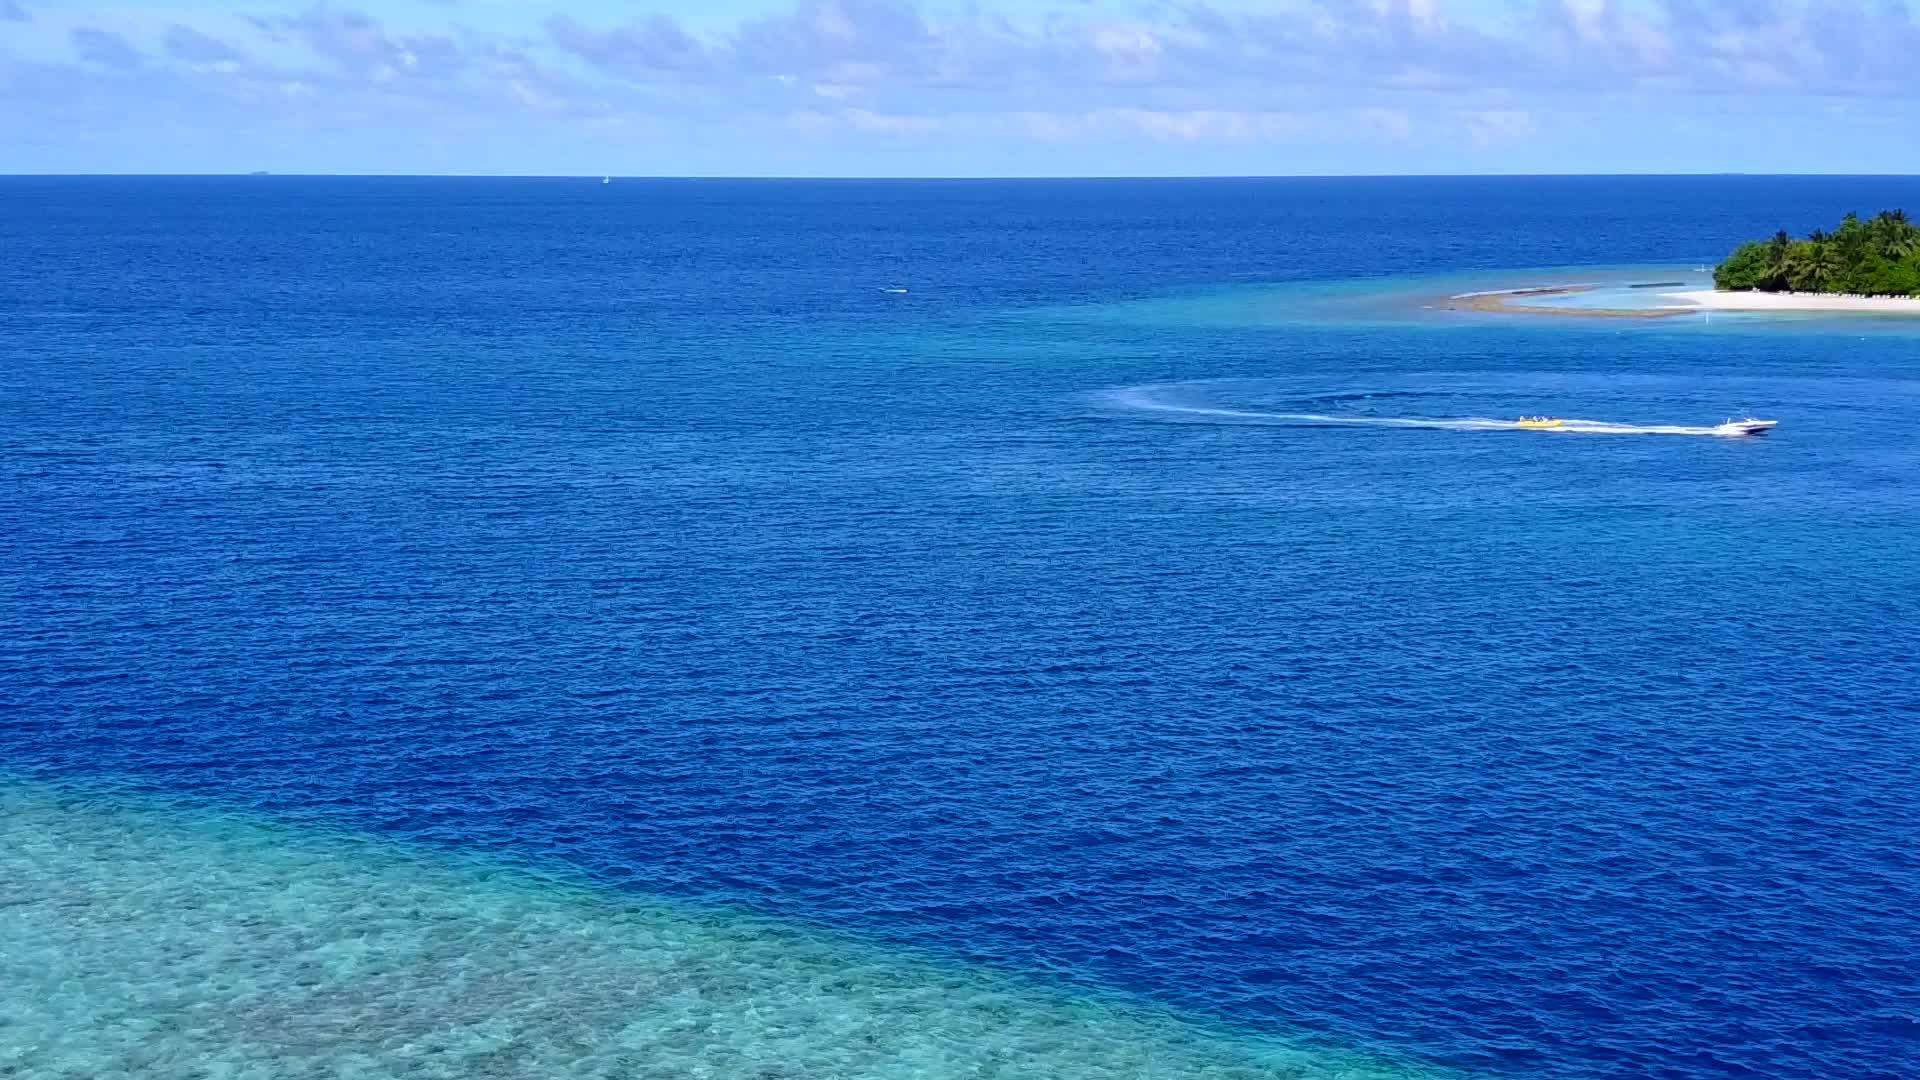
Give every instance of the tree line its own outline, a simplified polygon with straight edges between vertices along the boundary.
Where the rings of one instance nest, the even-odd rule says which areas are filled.
[[[1920,231],[1902,210],[1890,210],[1864,221],[1855,214],[1848,214],[1838,229],[1830,233],[1817,230],[1799,241],[1780,230],[1771,240],[1744,243],[1714,270],[1715,287],[1728,290],[1791,291],[1890,296],[1920,296]]]

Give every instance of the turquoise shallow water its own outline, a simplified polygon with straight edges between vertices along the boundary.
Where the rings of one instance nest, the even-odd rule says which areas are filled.
[[[1713,288],[1711,273],[1689,263],[1552,267],[1517,267],[1467,272],[1406,275],[1394,278],[1251,284],[1186,290],[1170,295],[1023,313],[1023,318],[1204,328],[1281,326],[1378,327],[1421,325],[1461,328],[1528,327],[1538,315],[1467,310],[1457,302],[1477,294],[1566,287],[1570,292],[1511,295],[1504,301],[1514,307],[1554,308],[1563,331],[1631,333],[1658,330],[1664,333],[1720,331],[1724,332],[1912,335],[1920,332],[1920,320],[1904,313],[1698,310],[1659,320],[1581,319],[1581,310],[1648,311],[1689,307],[1665,293]]]
[[[218,809],[72,793],[18,782],[0,786],[0,983],[7,988],[0,1028],[0,1076],[114,1080],[165,1076],[271,1080],[311,1077],[477,1080],[492,1077],[603,1078],[942,1078],[1415,1080],[1443,1073],[1201,1024],[1137,1002],[1081,995],[1021,979],[879,949],[838,936],[740,913],[634,898],[479,859],[409,850],[389,842],[280,826]]]

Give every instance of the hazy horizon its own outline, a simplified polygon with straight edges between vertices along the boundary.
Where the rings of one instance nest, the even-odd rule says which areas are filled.
[[[637,174],[506,172],[284,172],[272,170],[167,172],[0,172],[0,179],[227,178],[350,179],[444,179],[653,181],[990,182],[1313,180],[1398,180],[1712,178],[1716,177],[1770,179],[1813,178],[1920,179],[1920,173],[1856,173],[1834,172],[1769,173],[1747,172],[1585,172],[1563,173],[1498,172],[1470,173],[1234,173],[962,175],[910,174]]]
[[[1920,97],[1908,70],[1920,36],[1911,0],[1782,0],[1756,6],[1705,0],[1371,0],[1204,0],[1176,5],[1080,0],[1030,4],[1001,0],[488,0],[315,4],[300,0],[136,0],[124,2],[0,1],[0,174],[226,174],[934,178],[1483,175],[1906,175],[1920,173]]]

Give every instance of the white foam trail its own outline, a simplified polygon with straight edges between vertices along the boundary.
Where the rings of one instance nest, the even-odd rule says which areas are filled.
[[[1516,421],[1486,418],[1433,419],[1406,417],[1365,417],[1310,413],[1284,413],[1233,409],[1168,402],[1152,397],[1152,387],[1134,387],[1111,392],[1110,400],[1127,408],[1200,417],[1214,417],[1275,425],[1298,424],[1322,424],[1471,431],[1525,431],[1548,434],[1731,436],[1737,434],[1708,426],[1660,425],[1633,425],[1582,419],[1566,419],[1559,428],[1525,428]]]

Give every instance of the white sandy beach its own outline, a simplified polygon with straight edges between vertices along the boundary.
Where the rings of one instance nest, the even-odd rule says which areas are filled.
[[[1751,291],[1688,290],[1662,293],[1662,298],[1680,301],[1692,307],[1716,310],[1753,311],[1861,312],[1920,316],[1920,298],[1856,296],[1808,293],[1775,293]]]

